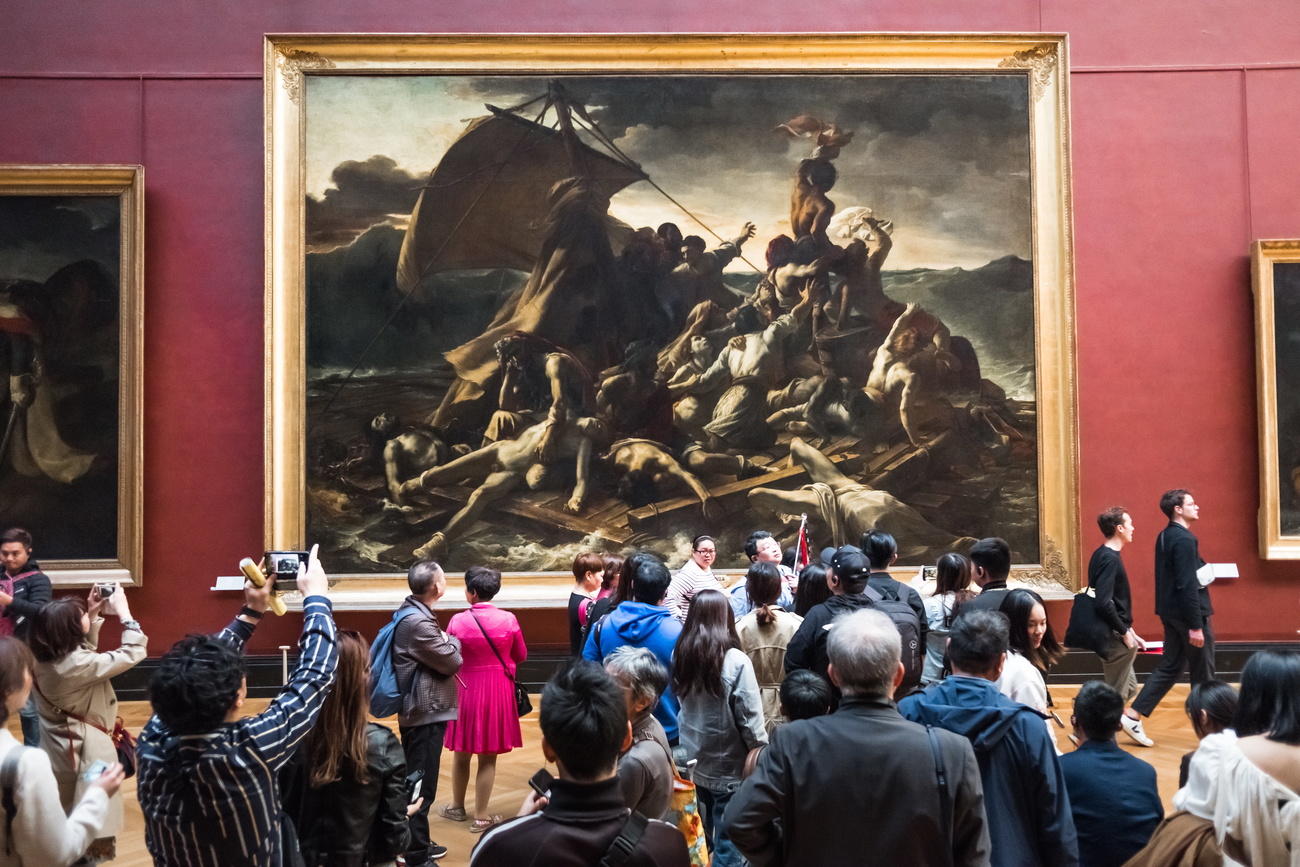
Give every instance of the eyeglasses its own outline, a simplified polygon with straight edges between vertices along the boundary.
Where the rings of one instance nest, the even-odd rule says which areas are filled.
[[[702,549],[695,549],[695,553],[710,556],[716,555],[716,549]]]

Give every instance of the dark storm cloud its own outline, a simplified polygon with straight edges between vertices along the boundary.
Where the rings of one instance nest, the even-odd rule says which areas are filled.
[[[881,75],[616,77],[563,79],[568,91],[585,106],[601,129],[669,191],[711,211],[727,224],[748,218],[746,208],[761,199],[771,213],[775,201],[788,196],[793,168],[812,145],[774,130],[776,125],[800,114],[809,114],[856,133],[836,162],[840,179],[831,195],[840,207],[864,204],[897,221],[901,245],[909,232],[942,235],[996,255],[1015,253],[1027,256],[1030,238],[1027,82],[1023,76],[989,75]],[[483,101],[503,105],[546,92],[546,80],[478,78],[470,85]]]
[[[309,194],[306,201],[307,241],[312,248],[332,247],[350,242],[371,226],[384,221],[391,214],[409,214],[415,206],[423,180],[398,167],[393,159],[382,155],[375,155],[364,161],[349,160],[339,164],[331,174],[332,185],[319,199]]]
[[[119,201],[113,197],[27,196],[0,196],[0,278],[18,278],[43,282],[64,265],[83,259],[94,259],[114,274],[117,270],[119,253]]]

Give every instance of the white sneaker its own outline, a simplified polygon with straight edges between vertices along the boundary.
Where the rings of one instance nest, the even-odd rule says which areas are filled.
[[[1125,714],[1121,714],[1121,726],[1125,733],[1136,743],[1145,747],[1154,747],[1154,741],[1145,733],[1141,719],[1135,719]]]

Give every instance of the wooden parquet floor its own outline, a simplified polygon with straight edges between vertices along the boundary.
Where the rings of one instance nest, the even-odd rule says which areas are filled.
[[[1177,786],[1178,769],[1182,754],[1195,748],[1196,740],[1182,710],[1188,687],[1181,684],[1175,686],[1146,723],[1146,730],[1158,744],[1152,748],[1143,748],[1133,744],[1121,733],[1117,740],[1127,750],[1153,765],[1157,771],[1160,792],[1167,810]],[[524,747],[500,757],[490,811],[511,817],[516,813],[528,790],[527,780],[544,762],[541,753],[537,714],[536,710],[522,720]],[[450,755],[445,753],[441,768],[437,801],[430,816],[433,838],[449,848],[449,855],[439,863],[448,867],[466,865],[477,836],[469,832],[467,823],[452,822],[437,816],[437,808],[448,801],[450,793]],[[151,864],[144,842],[143,820],[135,794],[135,779],[130,779],[123,787],[126,827],[118,839],[118,859],[112,863],[118,867],[144,867]],[[147,702],[124,702],[121,707],[127,727],[137,733],[148,718],[149,708]],[[1069,712],[1077,686],[1053,686],[1052,693],[1059,714],[1068,724]],[[1064,730],[1057,730],[1058,745],[1064,752],[1073,749]],[[247,705],[252,714],[265,708],[267,700],[250,700]],[[10,720],[10,730],[18,735],[16,717]],[[382,721],[396,728],[395,719]],[[472,811],[472,776],[469,797]],[[534,696],[534,707],[540,704],[538,696]]]

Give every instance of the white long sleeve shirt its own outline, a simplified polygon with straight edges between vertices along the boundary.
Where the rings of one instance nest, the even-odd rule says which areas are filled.
[[[0,867],[65,867],[80,858],[99,833],[108,815],[109,801],[106,792],[97,786],[89,787],[70,815],[65,815],[60,799],[58,787],[47,755],[39,749],[24,749],[19,763],[15,791],[15,801],[18,808],[12,822],[12,840],[5,839],[5,824],[0,811]],[[0,765],[17,743],[16,739],[6,730],[0,728]]]

